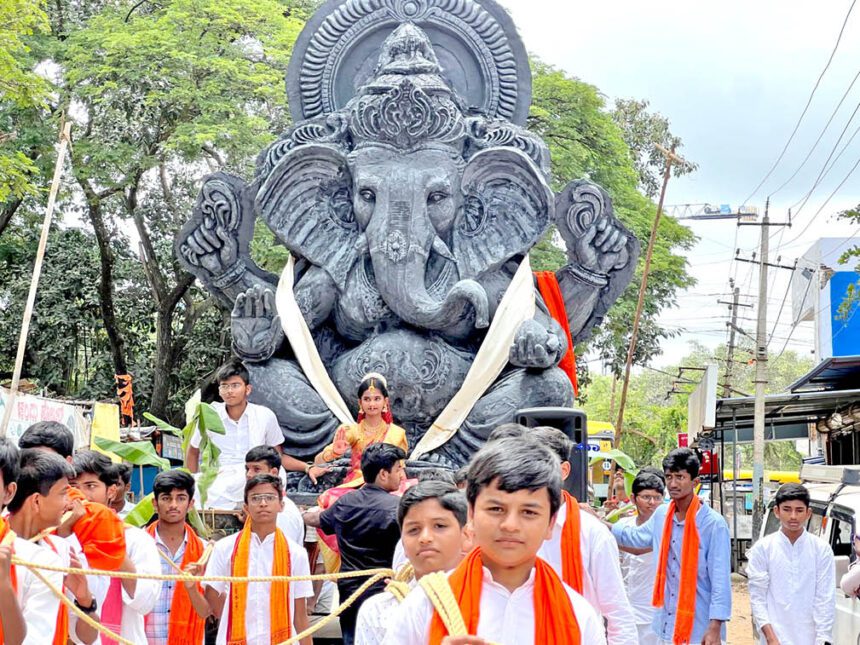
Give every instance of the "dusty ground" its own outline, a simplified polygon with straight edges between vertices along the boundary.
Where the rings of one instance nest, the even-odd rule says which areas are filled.
[[[732,604],[733,616],[727,628],[727,640],[729,645],[756,645],[753,636],[750,604],[746,578],[735,573],[732,577],[733,600]]]

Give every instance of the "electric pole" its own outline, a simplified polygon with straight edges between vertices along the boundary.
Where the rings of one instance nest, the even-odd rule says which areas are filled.
[[[756,334],[756,353],[753,449],[753,517],[752,540],[756,541],[760,533],[764,510],[763,486],[764,468],[765,393],[768,378],[767,365],[767,339],[766,335],[767,313],[767,284],[769,253],[769,230],[768,201],[762,222],[761,239],[758,306]]]
[[[736,347],[735,343],[737,327],[737,314],[739,307],[752,307],[751,304],[739,304],[739,289],[731,279],[730,283],[733,288],[733,298],[732,302],[718,300],[718,303],[729,305],[731,312],[731,323],[729,323],[730,336],[727,351],[726,365],[722,387],[722,398],[729,398],[733,390],[731,386],[732,375],[734,360],[734,351]]]

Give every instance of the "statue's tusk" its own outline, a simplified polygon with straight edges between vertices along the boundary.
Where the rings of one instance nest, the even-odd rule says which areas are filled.
[[[432,245],[432,249],[437,253],[447,259],[454,261],[455,259],[449,248],[441,238],[435,235]]]

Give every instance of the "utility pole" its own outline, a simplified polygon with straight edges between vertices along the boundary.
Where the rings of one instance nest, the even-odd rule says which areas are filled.
[[[654,248],[659,224],[662,214],[665,195],[673,163],[683,163],[683,159],[674,154],[675,145],[669,150],[658,144],[654,144],[666,158],[665,170],[655,218],[651,230],[639,292],[637,306],[635,311],[630,341],[628,349],[615,429],[614,447],[619,448],[623,429],[623,420],[632,366],[638,335],[641,316],[643,308]],[[614,466],[612,473],[614,477]]]
[[[769,199],[761,225],[761,236],[759,286],[756,339],[755,401],[754,406],[753,451],[753,522],[752,540],[756,541],[760,533],[764,510],[763,487],[764,465],[765,396],[765,391],[768,380],[767,363],[767,285],[769,253]]]
[[[731,323],[729,324],[730,336],[727,351],[726,365],[722,387],[722,398],[728,398],[731,396],[732,389],[731,384],[734,359],[734,355],[737,324],[737,314],[739,306],[752,307],[752,305],[747,304],[739,305],[739,288],[730,280],[733,287],[733,298],[732,302],[718,300],[718,303],[729,305],[731,312]]]

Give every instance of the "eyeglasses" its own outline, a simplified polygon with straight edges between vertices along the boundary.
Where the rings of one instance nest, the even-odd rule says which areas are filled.
[[[236,391],[245,387],[245,383],[225,383],[218,386],[219,391]]]
[[[663,501],[663,497],[655,495],[643,495],[639,494],[641,495],[636,495],[637,498],[642,500],[647,503],[660,503]]]
[[[266,504],[266,505],[273,504],[279,500],[278,495],[274,494],[257,494],[249,496],[249,504],[257,506],[261,505]]]

